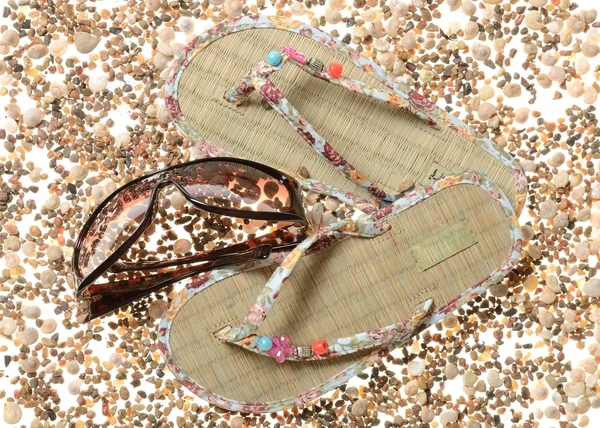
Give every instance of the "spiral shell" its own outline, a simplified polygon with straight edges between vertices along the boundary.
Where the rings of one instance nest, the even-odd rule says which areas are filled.
[[[68,95],[68,89],[65,83],[61,82],[53,82],[50,84],[49,91],[50,93],[54,98],[59,99]]]
[[[55,39],[50,43],[49,48],[49,53],[54,56],[56,57],[60,57],[66,53],[68,45],[65,39]]]
[[[187,34],[188,33],[193,32],[195,28],[195,22],[192,18],[188,17],[184,17],[179,20],[179,21],[178,25],[182,32]]]
[[[19,361],[20,367],[27,373],[35,373],[38,368],[39,368],[40,364],[39,359],[36,357],[28,357],[30,358],[23,359]]]
[[[161,70],[166,69],[169,65],[170,62],[168,58],[164,55],[159,52],[154,55],[153,60],[154,65],[157,69]]]

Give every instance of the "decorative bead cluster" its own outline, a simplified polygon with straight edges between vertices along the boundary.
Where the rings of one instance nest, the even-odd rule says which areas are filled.
[[[257,345],[260,350],[267,352],[268,356],[273,356],[279,363],[284,362],[287,356],[294,355],[303,358],[307,358],[314,354],[320,356],[327,354],[328,350],[328,343],[324,340],[318,340],[313,343],[311,347],[302,346],[296,347],[292,347],[290,344],[290,338],[287,336],[276,336],[270,337],[266,336],[262,336],[257,339]]]
[[[341,77],[343,70],[342,64],[336,62],[332,62],[328,67],[327,71],[329,75],[333,78],[337,78]],[[267,62],[272,66],[277,67],[282,63],[283,59],[282,55],[276,51],[270,51],[267,56]],[[316,72],[321,72],[325,69],[323,62],[316,58],[308,58],[305,63],[311,69]]]

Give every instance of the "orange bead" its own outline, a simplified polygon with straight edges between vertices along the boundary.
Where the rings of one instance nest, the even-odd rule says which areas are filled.
[[[327,353],[328,351],[328,345],[326,341],[324,340],[318,340],[313,343],[312,348],[313,352],[317,355],[323,355]]]
[[[343,65],[339,63],[334,62],[329,65],[328,70],[329,75],[334,78],[338,78],[342,75]]]

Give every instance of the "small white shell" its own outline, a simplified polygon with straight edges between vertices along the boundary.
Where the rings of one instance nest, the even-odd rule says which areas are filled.
[[[108,129],[106,125],[102,123],[97,123],[93,125],[93,132],[99,137],[104,137],[108,135]]]
[[[145,5],[147,9],[153,12],[154,12],[158,11],[161,5],[161,0],[145,0]]]
[[[179,20],[178,25],[182,32],[187,33],[193,32],[195,27],[195,20],[189,17],[184,17]]]
[[[11,318],[6,318],[6,317],[1,321],[0,322],[0,332],[5,335],[8,336],[12,335],[16,330],[17,328],[17,324],[15,320]]]
[[[94,92],[100,92],[107,88],[108,79],[104,76],[98,76],[96,77],[90,78],[88,82],[88,88]]]
[[[60,39],[55,39],[50,43],[49,48],[49,53],[54,56],[56,57],[60,57],[66,53],[68,46],[67,41],[62,38],[58,38]]]
[[[29,305],[31,306],[26,306],[22,308],[22,312],[24,316],[30,319],[35,319],[39,318],[41,314],[41,310],[38,306],[34,305]]]
[[[160,70],[166,69],[169,66],[170,62],[169,58],[159,52],[158,52],[154,55],[153,60],[153,62],[155,67]]]
[[[346,5],[346,1],[344,0],[329,0],[328,4],[331,9],[338,11],[345,9]]]
[[[224,7],[225,12],[226,12],[229,17],[237,17],[241,16],[243,10],[243,6],[239,0],[225,0]]]
[[[20,36],[19,38],[19,33],[15,30],[11,28],[9,28],[4,31],[1,36],[0,40],[4,43],[11,46],[11,47],[15,47],[19,44]]]
[[[53,82],[50,84],[49,91],[50,93],[54,98],[59,99],[68,95],[68,89],[66,84],[62,82]]]
[[[161,40],[162,42],[166,43],[170,43],[175,37],[175,33],[172,28],[166,27],[165,27],[158,31],[158,36]]]
[[[23,113],[23,121],[26,126],[31,127],[35,127],[40,124],[43,119],[43,113],[40,109],[36,108],[31,108]]]

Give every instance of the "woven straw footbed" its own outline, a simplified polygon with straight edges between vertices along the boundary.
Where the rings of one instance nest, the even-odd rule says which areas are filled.
[[[509,218],[484,190],[475,186],[463,184],[449,188],[391,218],[391,230],[376,238],[361,238],[353,237],[301,259],[283,288],[272,311],[256,333],[263,335],[289,335],[294,345],[309,345],[317,339],[331,340],[391,324],[411,317],[415,306],[427,298],[433,298],[436,306],[442,305],[485,278],[505,261],[512,244]],[[317,362],[290,362],[279,364],[273,359],[250,352],[235,345],[219,343],[212,333],[226,325],[238,326],[276,267],[269,267],[239,274],[214,284],[185,303],[175,317],[171,332],[170,344],[174,357],[194,381],[227,398],[241,401],[264,402],[293,396],[323,382],[341,371],[358,359],[358,354]],[[409,249],[461,222],[467,222],[477,243],[421,273]]]
[[[317,57],[326,64],[336,61],[343,64],[345,76],[367,82],[373,86],[382,86],[377,81],[340,55],[312,39],[287,31],[275,29],[253,29],[231,34],[215,41],[195,56],[182,74],[178,92],[182,112],[194,127],[198,135],[216,144],[228,152],[287,171],[296,172],[303,166],[307,168],[311,177],[362,196],[369,196],[366,191],[352,183],[316,153],[278,113],[263,107],[262,96],[256,93],[241,106],[236,107],[223,99],[225,92],[237,84],[257,62],[264,60],[269,50],[277,50],[284,45],[290,45],[309,57]],[[509,168],[480,147],[447,128],[435,130],[404,110],[361,95],[315,78],[290,63],[271,75],[271,79],[284,95],[313,126],[347,161],[389,193],[393,194],[404,179],[418,182],[424,177],[435,160],[450,171],[480,171],[486,173],[514,203],[516,191],[516,183]]]

